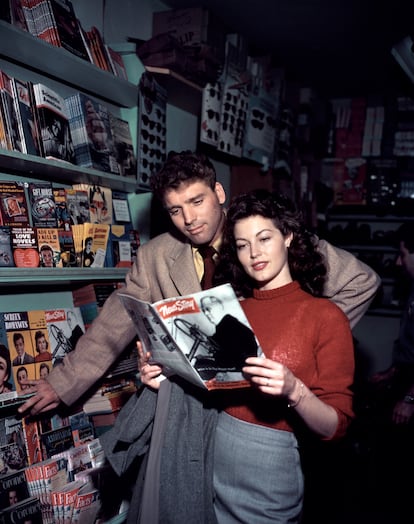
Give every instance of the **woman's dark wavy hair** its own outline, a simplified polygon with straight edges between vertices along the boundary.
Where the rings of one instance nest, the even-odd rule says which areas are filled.
[[[206,155],[187,150],[180,152],[171,151],[168,156],[164,164],[158,172],[153,174],[151,178],[151,188],[155,196],[163,203],[165,193],[171,189],[176,189],[183,183],[201,180],[214,190],[216,182],[216,172],[212,163]]]
[[[275,226],[285,236],[293,232],[293,237],[288,252],[288,261],[291,274],[293,279],[298,281],[302,289],[316,296],[322,296],[326,272],[323,256],[317,250],[317,243],[314,237],[306,228],[301,214],[289,198],[281,194],[272,193],[266,190],[259,189],[233,198],[228,209],[222,244],[220,251],[220,262],[217,268],[215,280],[216,284],[231,282],[238,296],[251,297],[255,283],[245,272],[238,260],[234,232],[236,222],[247,217],[259,215],[272,220]]]
[[[11,376],[11,363],[10,354],[8,349],[5,345],[1,344],[0,345],[0,357],[1,357],[5,360],[6,364],[6,373],[8,377],[9,380]]]

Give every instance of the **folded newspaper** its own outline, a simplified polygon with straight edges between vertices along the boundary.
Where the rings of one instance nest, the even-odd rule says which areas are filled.
[[[152,362],[162,365],[164,376],[178,375],[195,385],[209,390],[227,388],[246,387],[250,384],[243,375],[242,370],[245,360],[249,356],[262,356],[263,352],[258,341],[230,284],[226,284],[189,295],[166,299],[151,304],[124,293],[119,293],[119,297],[134,323],[139,337],[146,351],[151,353]]]

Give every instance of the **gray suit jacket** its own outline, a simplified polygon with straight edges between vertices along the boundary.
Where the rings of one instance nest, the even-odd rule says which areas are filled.
[[[79,340],[75,350],[66,356],[62,365],[54,368],[47,379],[65,404],[71,405],[100,378],[105,374],[110,366],[135,336],[136,332],[130,318],[123,307],[115,291],[107,300],[99,316]],[[201,290],[193,261],[191,246],[188,242],[175,237],[169,233],[164,233],[138,248],[137,259],[126,278],[126,287],[122,290],[142,300],[153,302],[166,298],[193,293]],[[319,249],[324,254],[328,270],[328,277],[325,289],[325,295],[337,304],[347,315],[350,320],[351,326],[355,325],[365,312],[375,295],[380,283],[378,275],[370,268],[348,252],[334,247],[325,241],[319,240]]]

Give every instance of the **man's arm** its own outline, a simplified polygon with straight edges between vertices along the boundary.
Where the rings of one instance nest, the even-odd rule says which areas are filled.
[[[318,249],[324,256],[327,269],[327,277],[324,290],[324,296],[330,299],[340,307],[345,313],[349,319],[352,329],[366,312],[376,293],[381,283],[380,276],[367,265],[359,260],[352,254],[342,249],[335,247],[324,240],[319,239],[318,245]]]
[[[145,300],[149,299],[149,287],[147,275],[144,271],[138,271],[138,265],[134,264],[126,278],[126,286],[113,292],[108,298],[98,316],[82,337],[78,340],[75,350],[67,354],[61,364],[53,368],[46,380],[28,381],[36,392],[34,396],[27,400],[19,409],[20,413],[28,412],[35,414],[56,408],[62,402],[69,406],[79,399],[91,386],[103,376],[136,335],[136,331],[128,314],[118,298],[118,292],[126,292]]]

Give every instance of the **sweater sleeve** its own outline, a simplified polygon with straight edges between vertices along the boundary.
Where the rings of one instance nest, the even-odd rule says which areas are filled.
[[[322,401],[330,405],[338,412],[338,425],[337,430],[331,439],[338,439],[344,435],[354,415],[352,406],[353,396],[351,388],[353,383],[355,366],[353,341],[348,319],[340,309],[333,304],[326,302],[319,327],[318,342],[315,352],[316,362],[316,373],[312,381],[309,385],[313,393],[319,397]]]

